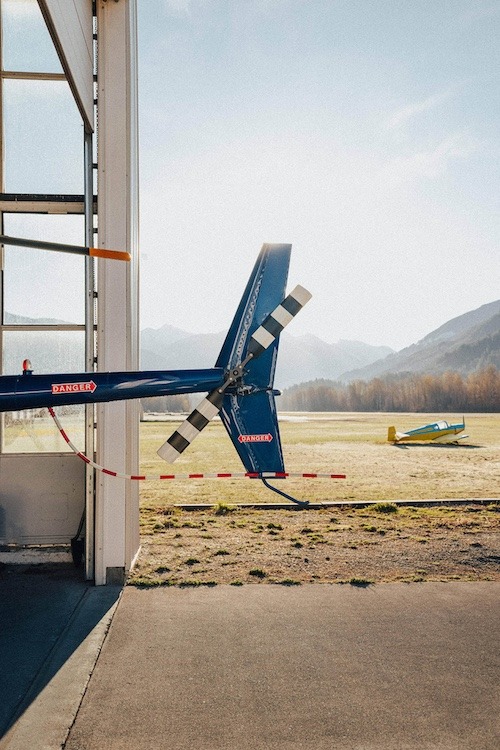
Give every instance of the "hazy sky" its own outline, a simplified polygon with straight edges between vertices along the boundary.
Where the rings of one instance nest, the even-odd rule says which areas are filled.
[[[222,331],[229,323],[262,242],[291,242],[293,246],[289,288],[300,282],[314,294],[313,299],[289,329],[292,334],[310,332],[330,342],[352,338],[399,349],[414,342],[449,319],[500,297],[500,1],[494,0],[139,0],[142,327],[170,324],[195,332]]]

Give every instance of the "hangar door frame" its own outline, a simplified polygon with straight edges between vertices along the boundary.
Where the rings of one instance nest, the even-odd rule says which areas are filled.
[[[137,112],[137,24],[135,0],[97,0],[37,0],[84,122],[85,193],[82,205],[86,221],[86,244],[93,247],[97,228],[99,245],[129,251],[133,262],[125,264],[99,260],[97,266],[97,323],[94,319],[93,261],[89,260],[86,270],[86,369],[113,370],[139,369],[138,279],[138,157]],[[96,477],[88,468],[85,481],[87,526],[86,539],[86,577],[98,584],[122,582],[139,549],[139,513],[138,486],[101,475]],[[94,426],[96,442],[94,455],[98,463],[129,474],[137,472],[138,450],[139,406],[138,401],[89,407],[86,421],[87,446],[93,446]],[[92,132],[99,113],[99,150],[96,164]],[[95,184],[99,195],[97,213],[93,197]],[[97,337],[98,363],[95,362],[94,331]],[[0,456],[5,473],[11,471]],[[77,458],[66,454],[65,461]]]
[[[34,450],[16,451],[15,447],[2,451],[0,458],[0,540],[9,550],[6,558],[25,559],[26,555],[16,549],[28,545],[44,545],[37,551],[46,553],[47,545],[67,545],[77,530],[83,509],[88,506],[93,510],[93,476],[91,468],[82,465],[71,452],[45,451],[37,446]],[[31,217],[35,214],[65,216],[74,214],[83,216],[85,228],[81,230],[87,244],[93,244],[92,133],[87,129],[84,136],[82,169],[79,179],[84,195],[19,194],[0,194],[0,229],[4,233],[4,215]],[[56,337],[71,332],[82,335],[81,368],[92,369],[94,347],[93,320],[93,258],[85,259],[82,266],[84,279],[85,300],[81,299],[81,309],[85,308],[84,317],[79,324],[44,324],[35,325],[5,319],[5,283],[10,284],[9,276],[4,281],[5,251],[1,246],[0,252],[2,311],[3,315],[0,328],[0,345],[3,355],[7,337],[15,340],[19,335],[28,334],[28,339],[43,333]],[[3,36],[0,40],[1,63],[0,110],[1,114],[0,143],[2,157],[0,161],[0,186],[5,191],[5,157],[9,152],[10,141],[6,145],[5,132],[4,88],[9,81],[11,94],[15,94],[17,83],[27,82],[29,91],[36,91],[38,85],[59,88],[67,81],[63,72],[40,72],[45,69],[43,64],[23,65],[20,69],[9,66],[4,55]],[[84,421],[85,450],[93,452],[94,422],[93,411],[87,408]],[[6,10],[2,1],[0,5],[0,28],[3,32],[3,16]],[[93,566],[92,554],[86,556],[86,572]],[[21,184],[30,186],[29,176],[24,175]],[[26,412],[18,423],[30,422]],[[4,420],[1,419],[0,428],[4,444]],[[9,115],[15,108],[15,98],[10,102]],[[92,533],[93,516],[86,515]],[[16,164],[10,159],[10,173],[14,172]],[[55,70],[52,60],[46,70]],[[90,532],[88,548],[93,550]],[[21,357],[15,366],[21,368]],[[37,151],[44,152],[41,143]],[[13,56],[24,60],[24,55]],[[40,18],[40,29],[44,24]],[[30,355],[28,350],[22,356]],[[34,2],[32,11],[37,9]]]

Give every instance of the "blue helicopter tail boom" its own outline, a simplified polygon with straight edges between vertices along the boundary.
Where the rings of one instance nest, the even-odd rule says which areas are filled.
[[[275,400],[274,380],[280,333],[312,295],[299,285],[285,297],[291,249],[290,244],[265,244],[258,257],[214,367],[210,369],[131,372],[103,372],[34,375],[28,359],[23,364],[23,376],[0,376],[0,411],[18,410],[48,406],[80,404],[173,394],[209,391],[207,395],[157,452],[169,463],[176,460],[211,419],[220,412],[223,423],[247,471],[251,473],[284,473],[284,466]]]

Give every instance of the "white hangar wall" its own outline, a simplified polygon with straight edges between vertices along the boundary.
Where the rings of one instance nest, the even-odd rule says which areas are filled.
[[[135,370],[139,368],[138,229],[137,22],[135,0],[101,1],[97,5],[98,39],[98,112],[99,134],[98,169],[98,200],[99,242],[101,246],[129,251],[133,257],[130,263],[101,262],[98,272],[98,314],[99,370]],[[97,477],[96,498],[95,580],[97,584],[120,582],[132,563],[139,547],[139,491],[137,482],[121,480],[99,473]],[[129,401],[97,405],[97,463],[128,474],[138,472],[139,420],[139,401]]]
[[[131,263],[116,263],[104,260],[98,260],[97,316],[98,369],[102,371],[134,370],[139,368],[138,273],[138,131],[137,92],[137,25],[136,0],[100,0],[96,1],[97,29],[97,92],[93,83],[92,0],[38,0],[87,129],[94,129],[94,92],[97,96],[98,146],[97,161],[97,221],[99,246],[128,251],[132,257]],[[137,484],[100,473],[96,475],[93,552],[88,550],[88,565],[92,567],[96,584],[122,583],[139,549],[139,492]],[[137,474],[139,458],[139,402],[132,401],[97,405],[96,413],[96,456],[98,464],[126,474]],[[87,507],[89,521],[93,510]]]

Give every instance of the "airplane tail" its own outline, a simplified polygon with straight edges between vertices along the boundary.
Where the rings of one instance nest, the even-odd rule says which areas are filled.
[[[251,358],[245,367],[245,373],[238,385],[225,393],[221,410],[221,419],[247,472],[284,472],[284,465],[275,400],[275,395],[280,395],[273,387],[280,335],[274,337],[271,344],[255,358]],[[246,358],[249,349],[255,348],[255,336],[264,321],[284,300],[290,259],[291,245],[267,245],[261,250],[215,365],[229,371]]]
[[[390,426],[388,429],[388,436],[387,440],[390,442],[396,442],[396,430],[394,426]]]

